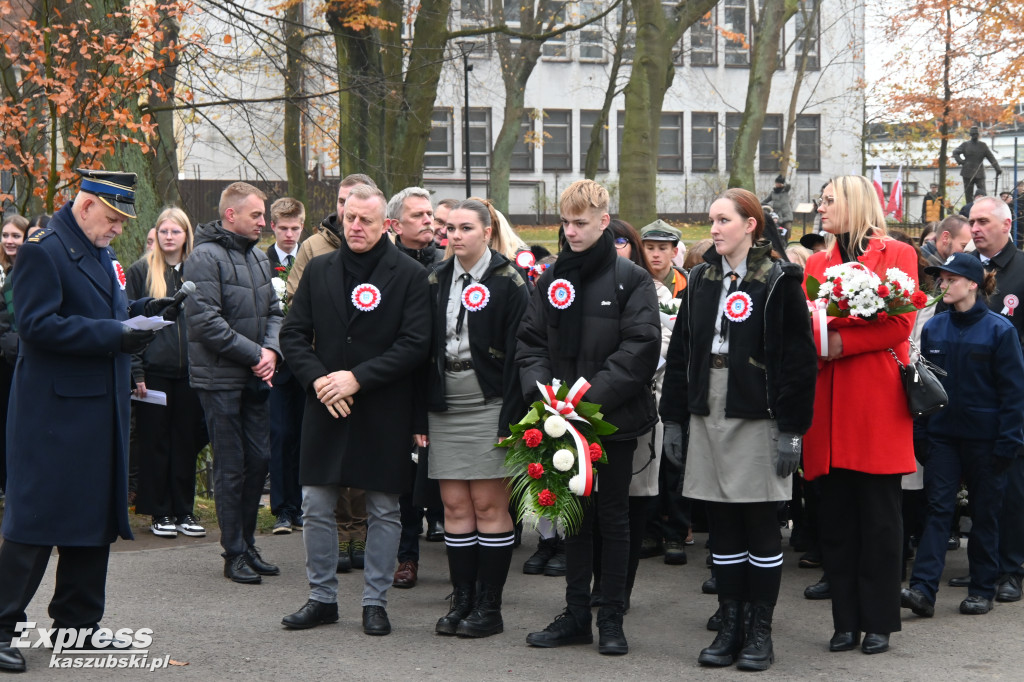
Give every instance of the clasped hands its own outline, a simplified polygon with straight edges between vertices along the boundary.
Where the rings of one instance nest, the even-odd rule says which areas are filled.
[[[353,402],[353,395],[359,390],[360,386],[352,372],[347,370],[340,370],[323,376],[313,381],[313,387],[316,393],[317,399],[323,403],[334,418],[347,417],[351,412],[351,406]]]
[[[277,359],[277,355],[274,351],[267,348],[262,348],[259,362],[251,367],[254,374],[268,385],[272,387],[272,380],[276,369]]]

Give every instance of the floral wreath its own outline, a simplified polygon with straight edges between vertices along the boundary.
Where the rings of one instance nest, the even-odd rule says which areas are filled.
[[[117,259],[112,260],[112,264],[116,278],[121,290],[126,290],[126,276],[122,266]]]
[[[738,323],[747,320],[752,313],[753,303],[752,298],[746,292],[736,291],[728,296],[725,303],[725,316],[732,322]]]
[[[484,285],[480,283],[475,283],[463,289],[462,298],[462,303],[466,310],[473,312],[479,311],[485,307],[489,301],[490,295],[489,289]]]
[[[565,310],[574,302],[575,296],[575,290],[571,282],[565,279],[556,279],[550,285],[548,289],[548,298],[551,305],[560,310]]]
[[[353,305],[359,310],[366,312],[372,311],[381,303],[381,292],[377,287],[369,283],[365,283],[356,286],[352,291],[351,298]]]

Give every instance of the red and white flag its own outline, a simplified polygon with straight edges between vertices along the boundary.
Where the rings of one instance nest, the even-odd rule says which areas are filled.
[[[883,183],[881,171],[879,166],[876,162],[873,178],[873,182],[880,204],[884,208],[886,205],[886,201],[883,188]]]
[[[896,179],[892,187],[887,205],[885,211],[886,216],[893,215],[897,221],[902,221],[903,217],[903,210],[902,173],[902,166],[900,166],[897,175]]]

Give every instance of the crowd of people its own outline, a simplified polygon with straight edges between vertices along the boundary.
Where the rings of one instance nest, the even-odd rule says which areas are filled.
[[[698,514],[707,521],[710,576],[703,589],[718,594],[719,609],[708,620],[715,639],[696,656],[701,665],[766,671],[776,659],[771,629],[782,576],[783,535],[790,514],[808,566],[825,572],[805,596],[831,599],[834,629],[828,649],[883,653],[901,626],[901,607],[930,618],[950,539],[961,482],[967,485],[972,521],[962,614],[986,614],[996,601],[1019,601],[1024,567],[1024,316],[1013,313],[1024,294],[1024,256],[1010,242],[1011,215],[1003,200],[975,196],[968,216],[943,219],[926,249],[887,227],[874,187],[864,176],[837,176],[823,187],[818,209],[821,233],[789,245],[788,186],[780,176],[769,198],[782,224],[747,190],[727,189],[709,206],[709,238],[685,247],[680,230],[660,219],[638,229],[609,215],[609,191],[592,180],[575,181],[561,193],[558,253],[526,245],[486,198],[432,200],[429,191],[410,186],[387,198],[365,174],[341,181],[335,211],[301,242],[306,209],[295,199],[279,198],[268,207],[274,244],[258,249],[267,217],[266,194],[248,183],[231,183],[221,194],[217,219],[194,227],[180,208],[160,212],[144,256],[124,269],[108,246],[134,214],[134,175],[82,170],[81,192],[34,235],[24,218],[5,218],[0,239],[4,303],[0,311],[0,391],[8,429],[0,483],[6,494],[0,553],[0,670],[25,670],[24,657],[9,644],[55,547],[59,549],[56,591],[49,607],[56,627],[96,630],[102,616],[109,545],[130,536],[128,494],[157,537],[206,535],[194,508],[196,455],[209,443],[214,452],[212,484],[226,579],[252,585],[281,572],[256,546],[257,515],[268,476],[274,535],[302,531],[309,591],[303,606],[280,621],[291,630],[338,622],[338,574],[363,569],[362,628],[367,635],[389,635],[388,589],[416,586],[424,519],[429,540],[444,541],[451,584],[450,604],[434,626],[437,635],[482,638],[502,633],[502,595],[520,533],[499,441],[552,380],[588,379],[588,397],[618,429],[601,440],[608,461],[596,464],[596,486],[572,534],[543,519],[525,573],[565,576],[565,605],[547,626],[526,636],[527,645],[544,648],[593,643],[595,620],[600,654],[628,654],[624,623],[641,558],[661,554],[667,564],[685,564]],[[812,331],[808,298],[829,269],[848,262],[887,278],[895,269],[940,300],[935,307]],[[914,419],[907,408],[901,370],[918,353],[940,368],[949,400],[939,412]],[[69,416],[62,428],[42,420],[56,412]],[[129,488],[129,451],[138,469]]]

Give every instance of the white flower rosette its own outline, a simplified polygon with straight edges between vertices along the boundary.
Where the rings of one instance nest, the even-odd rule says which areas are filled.
[[[274,291],[278,298],[283,301],[286,293],[286,284],[284,280],[279,277],[274,277],[271,281]]]
[[[566,449],[559,449],[552,455],[552,463],[556,469],[563,472],[568,471],[572,468],[575,461],[575,457],[572,452]]]
[[[568,429],[568,424],[565,419],[558,415],[552,415],[547,418],[544,423],[544,430],[551,438],[560,438],[565,434]]]

